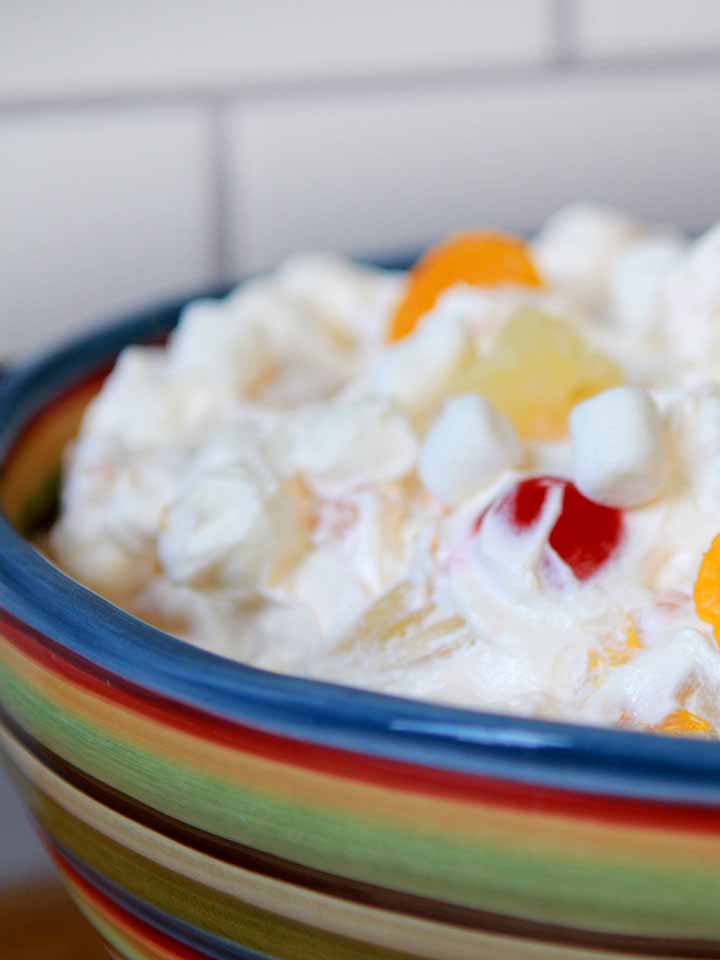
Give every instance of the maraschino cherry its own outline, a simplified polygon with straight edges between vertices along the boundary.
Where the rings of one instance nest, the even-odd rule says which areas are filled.
[[[587,580],[600,570],[619,546],[623,530],[622,511],[593,502],[583,496],[571,482],[557,477],[531,477],[518,482],[493,502],[481,515],[475,525],[475,532],[479,531],[485,519],[491,512],[505,518],[511,527],[520,532],[531,528],[539,519],[547,496],[554,487],[562,489],[562,504],[560,513],[549,535],[549,544],[580,580]]]

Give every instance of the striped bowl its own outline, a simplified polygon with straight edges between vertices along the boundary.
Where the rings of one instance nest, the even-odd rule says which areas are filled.
[[[59,454],[116,353],[126,344],[160,338],[175,324],[181,304],[176,302],[135,316],[17,370],[0,386],[0,734],[7,759],[45,843],[79,905],[117,957],[147,960],[174,958],[275,958],[279,960],[449,960],[616,957],[720,957],[720,745],[495,716],[415,702],[258,671],[202,652],[132,618],[73,582],[45,561],[22,536],[49,517],[57,484]]]

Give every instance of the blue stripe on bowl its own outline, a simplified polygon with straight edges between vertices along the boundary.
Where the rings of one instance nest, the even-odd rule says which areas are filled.
[[[133,916],[157,930],[184,945],[207,955],[212,960],[276,960],[270,955],[241,947],[223,938],[218,937],[172,916],[129,893],[88,866],[61,846],[50,839],[47,840],[77,872],[80,876],[114,903]]]

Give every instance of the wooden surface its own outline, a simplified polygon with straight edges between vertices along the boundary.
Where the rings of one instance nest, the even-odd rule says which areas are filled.
[[[59,884],[48,884],[0,893],[0,955],[3,960],[108,960],[108,956],[99,939]]]

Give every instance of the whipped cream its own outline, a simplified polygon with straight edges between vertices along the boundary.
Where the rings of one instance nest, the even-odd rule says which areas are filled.
[[[202,647],[264,668],[482,709],[650,730],[715,735],[720,728],[720,652],[707,613],[694,596],[704,557],[720,529],[720,226],[692,243],[666,227],[645,226],[618,212],[577,205],[551,217],[530,248],[544,283],[543,288],[450,284],[402,340],[386,342],[390,319],[411,278],[320,255],[302,257],[218,300],[189,304],[165,347],[127,348],[87,412],[78,438],[67,451],[61,512],[50,538],[52,556],[69,573],[120,605]],[[525,310],[534,317],[526,331],[538,341],[516,348]],[[544,419],[536,383],[545,383],[552,415]]]

